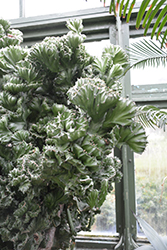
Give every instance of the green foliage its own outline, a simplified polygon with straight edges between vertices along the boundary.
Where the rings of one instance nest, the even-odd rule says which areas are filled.
[[[128,48],[128,52],[130,52],[130,57],[131,67],[145,67],[146,65],[150,65],[156,67],[162,63],[162,65],[166,65],[167,60],[166,59],[167,30],[165,27],[167,19],[167,4],[166,6],[167,1],[163,0],[153,0],[155,1],[148,0],[144,0],[140,3],[136,21],[136,28],[138,29],[142,26],[144,31],[142,35],[147,36],[148,30],[151,31],[151,40],[155,37],[159,42],[159,47],[155,42],[144,39],[139,42],[134,43]],[[131,17],[133,9],[138,2],[135,0],[131,1],[127,0],[127,1],[121,0],[123,1],[117,0],[111,0],[110,2],[109,13],[114,12],[115,16],[119,16],[121,18],[126,18],[126,22],[128,23]],[[153,19],[155,23],[153,25]],[[105,5],[105,0],[104,3]]]
[[[121,163],[119,159],[111,155],[112,149],[124,142],[137,152],[142,152],[146,145],[146,137],[142,128],[134,119],[137,111],[135,104],[121,98],[121,89],[118,79],[128,63],[124,52],[117,46],[104,51],[103,56],[107,58],[108,77],[106,80],[101,69],[96,66],[95,59],[87,53],[83,44],[85,36],[81,34],[82,28],[82,22],[74,20],[67,23],[71,31],[63,37],[54,37],[46,38],[40,43],[35,44],[29,51],[14,44],[0,50],[1,60],[0,69],[3,75],[0,98],[0,223],[0,239],[3,243],[3,247],[16,250],[65,249],[72,243],[71,239],[81,230],[90,230],[94,216],[100,212],[100,208],[107,196],[113,188],[112,183],[120,180],[122,175],[120,171]],[[126,131],[126,138],[121,140],[114,131],[117,126]],[[141,138],[142,144],[137,142]],[[134,127],[134,132],[130,131]]]
[[[91,229],[92,229],[93,233],[100,232],[98,233],[102,233],[106,232],[107,234],[113,232],[111,233],[115,233],[116,218],[115,211],[115,193],[114,195],[115,190],[114,190],[109,194],[108,194],[106,199],[103,204],[101,208],[101,213],[96,215],[94,224],[93,225]]]
[[[123,127],[116,125],[110,133],[110,138],[111,136],[112,141],[116,141],[118,147],[121,148],[123,144],[126,144],[130,146],[135,152],[139,153],[143,152],[143,151],[145,147],[146,139],[145,133],[141,125],[132,123],[132,125],[131,126]]]
[[[0,49],[2,48],[9,47],[11,45],[19,45],[23,40],[22,36],[22,32],[18,30],[14,29],[10,29],[10,24],[7,20],[1,19],[0,22]]]
[[[165,128],[167,121],[167,112],[162,110],[160,110],[154,106],[149,105],[145,105],[138,108],[138,115],[136,115],[136,119],[137,117],[143,125],[145,127],[151,127],[155,128],[156,127],[163,128],[165,132]]]
[[[160,197],[162,186],[158,185],[157,185],[156,181],[149,181],[151,182],[144,181],[142,178],[137,181],[137,195],[138,211],[138,215],[148,222],[150,224],[155,228],[157,228],[158,232],[162,235],[164,235],[167,233],[166,230],[166,220],[167,214],[166,207],[167,205],[165,191],[161,202]]]
[[[23,50],[20,46],[19,46],[23,39],[23,36],[21,31],[14,29],[10,29],[10,23],[7,21],[3,19],[0,19],[0,78],[5,74],[15,69],[15,63],[25,57]]]
[[[118,80],[124,72],[124,69],[129,65],[128,62],[128,57],[126,53],[122,50],[120,46],[116,46],[112,45],[108,48],[105,48],[102,54],[102,56],[101,60],[97,59],[96,58],[94,66],[95,68],[94,73],[97,74],[98,74],[99,78],[104,80],[106,85],[110,88],[114,89],[114,86],[116,86],[117,91],[118,89],[118,82],[115,80]]]
[[[166,61],[167,54],[165,50],[160,48],[155,42],[144,39],[143,39],[138,42],[136,42],[130,45],[130,46],[128,49],[128,51],[130,55],[131,67],[142,67],[149,66],[158,67],[161,63],[161,65],[166,66],[167,60]]]
[[[137,211],[139,216],[145,220],[161,235],[167,235],[167,209],[166,211],[167,203],[167,199],[166,184],[164,176],[167,176],[166,161],[166,154],[165,150],[163,150],[166,146],[166,137],[167,135],[161,128],[151,129],[150,128],[146,130],[148,135],[148,144],[147,148],[144,153],[140,156],[135,154],[136,178],[136,187]],[[164,178],[164,183],[162,182]]]
[[[165,46],[165,45],[167,38],[167,30],[163,32],[162,32],[167,20],[167,16],[166,15],[167,9],[166,0],[153,0],[155,1],[147,0],[143,0],[140,5],[138,13],[136,20],[136,26],[137,30],[141,25],[143,29],[144,27],[144,35],[145,37],[150,29],[151,29],[151,37],[152,39],[155,35],[157,40],[161,35],[160,41],[161,39],[161,47]],[[129,0],[125,1],[115,0],[111,0],[109,10],[110,14],[113,11],[115,15],[119,14],[120,17],[122,16],[125,18],[126,15],[126,22],[129,22],[132,12],[133,9],[136,3],[136,0],[130,1]],[[152,25],[153,18],[155,21],[154,25]],[[118,12],[119,9],[119,13]]]
[[[90,79],[92,78],[86,78],[82,79],[82,78],[78,80],[77,81],[74,87],[72,88],[67,92],[68,96],[72,103],[77,105],[78,106],[83,110],[88,112],[88,114],[92,119],[93,123],[98,123],[100,120],[100,126],[102,126],[102,121],[112,107],[116,108],[115,107],[116,103],[118,102],[119,96],[117,92],[112,89],[107,88],[105,82],[98,78]]]

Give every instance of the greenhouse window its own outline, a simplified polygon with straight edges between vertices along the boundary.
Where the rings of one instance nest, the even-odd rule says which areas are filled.
[[[124,175],[122,180],[119,184],[115,184],[113,192],[109,194],[107,199],[102,208],[102,217],[97,215],[91,233],[81,233],[76,237],[77,248],[92,249],[113,249],[122,245],[122,249],[128,245],[128,249],[135,247],[135,242],[140,244],[147,243],[146,238],[141,238],[139,232],[136,228],[136,221],[131,211],[136,211],[140,214],[151,218],[155,215],[157,220],[163,220],[161,216],[161,212],[157,213],[156,206],[161,209],[163,216],[165,216],[166,198],[166,181],[162,192],[162,187],[163,179],[167,174],[165,165],[167,161],[164,148],[166,147],[166,135],[164,131],[159,129],[154,130],[147,129],[149,137],[150,144],[141,157],[135,154],[128,148],[123,148],[123,150],[116,150],[115,154],[121,158],[124,165],[122,171]],[[81,5],[78,0],[75,5],[73,1],[68,1],[71,5],[69,8],[65,3],[56,7],[55,1],[47,0],[49,1],[26,0],[15,1],[15,14],[6,16],[5,12],[7,6],[3,5],[4,18],[11,18],[12,28],[18,28],[23,32],[24,40],[23,46],[30,46],[42,41],[47,36],[61,36],[66,34],[66,21],[70,18],[79,18],[83,19],[84,29],[83,33],[87,36],[85,43],[84,43],[88,52],[100,57],[102,48],[106,46],[108,47],[110,43],[119,44],[125,49],[129,46],[129,39],[141,35],[141,30],[136,30],[134,26],[134,21],[136,18],[136,13],[131,21],[127,25],[123,20],[120,26],[116,24],[115,16],[108,13],[108,9],[104,8],[102,2],[87,0],[89,1],[81,0],[84,10],[81,10]],[[151,104],[161,108],[166,108],[167,99],[166,95],[167,91],[167,81],[165,68],[153,70],[146,69],[131,72],[132,78],[129,73],[123,80],[124,97],[131,99],[138,105]],[[167,230],[165,224],[162,228],[156,229],[160,232]],[[93,12],[93,7],[97,7],[97,11]],[[122,43],[120,43],[120,33],[122,36]],[[148,159],[155,157],[153,162]],[[149,209],[149,205],[153,207],[153,210]],[[149,73],[149,79],[145,78]],[[156,198],[151,200],[152,195]],[[136,208],[136,199],[137,201],[137,211]],[[127,201],[125,202],[126,197],[128,197]],[[66,12],[65,8],[70,12]],[[159,149],[159,141],[161,145]],[[131,238],[129,242],[129,234]]]

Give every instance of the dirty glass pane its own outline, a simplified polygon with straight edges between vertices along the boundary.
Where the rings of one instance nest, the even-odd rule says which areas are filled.
[[[149,143],[145,151],[142,155],[135,154],[135,161],[136,183],[137,209],[138,215],[147,221],[159,234],[163,235],[167,235],[167,174],[167,151],[166,153],[167,145],[167,129],[165,132],[161,129],[157,128],[158,129],[146,129]],[[141,234],[141,232],[139,229],[138,233]]]
[[[56,0],[42,0],[44,1],[38,0],[25,0],[25,13],[26,17],[33,16],[50,14],[61,13],[69,12],[84,9],[100,7],[103,7],[103,3],[102,1],[92,0],[68,0],[62,0],[61,2]],[[107,0],[106,2],[106,6],[109,5],[110,1],[111,0]]]
[[[0,5],[0,18],[8,19],[12,19],[20,17],[19,16],[19,0],[4,0]]]

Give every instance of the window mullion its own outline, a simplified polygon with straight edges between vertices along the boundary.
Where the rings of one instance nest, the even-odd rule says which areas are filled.
[[[122,161],[122,169],[123,177],[120,183],[116,183],[115,185],[116,203],[116,222],[117,232],[118,232],[120,236],[120,240],[116,248],[119,246],[120,249],[124,249],[128,250],[136,248],[137,244],[133,241],[136,239],[136,221],[131,211],[136,212],[135,190],[135,183],[134,164],[134,160],[133,153],[128,146],[124,146],[122,150],[116,149],[115,151],[115,155],[119,157]]]
[[[124,249],[128,250],[135,249],[137,245],[134,240],[136,239],[136,222],[131,211],[136,212],[135,189],[135,182],[133,153],[128,146],[123,146],[121,150],[115,149],[115,155],[119,157],[122,161],[122,169],[123,177],[120,183],[116,183],[116,221],[117,231],[120,237],[120,240],[115,249]],[[115,43],[119,45],[125,49],[129,44],[129,28],[128,24],[122,24],[118,16],[116,19],[117,24],[116,25]],[[130,73],[128,72],[124,78],[122,83],[123,85],[123,97],[131,99],[131,90]],[[113,36],[113,35],[110,31],[110,36]],[[110,37],[110,41],[114,40]]]
[[[25,0],[19,0],[19,17],[25,17]]]

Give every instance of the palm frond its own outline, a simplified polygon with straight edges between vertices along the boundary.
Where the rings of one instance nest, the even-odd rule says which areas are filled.
[[[140,3],[138,14],[136,20],[136,26],[137,30],[141,25],[144,30],[143,35],[146,36],[151,27],[151,37],[152,39],[155,35],[157,39],[158,39],[161,33],[162,40],[161,41],[161,47],[163,47],[166,42],[167,32],[165,28],[165,26],[167,22],[167,1],[165,0],[142,0],[141,5]],[[121,17],[125,17],[126,15],[126,22],[129,22],[132,12],[133,9],[136,4],[136,0],[129,1],[129,0],[123,1],[125,0],[119,1],[121,0],[111,0],[109,10],[110,14],[113,11],[116,16],[118,13],[118,8],[119,10],[119,16]],[[153,21],[154,19],[154,23],[153,25]]]
[[[159,43],[160,41],[161,47],[162,49],[166,49],[167,47],[167,28],[163,35],[160,35],[158,38]]]
[[[136,42],[130,45],[131,46],[127,49],[130,57],[130,61],[131,67],[137,67],[154,66],[156,67],[160,65],[166,66],[167,64],[167,55],[166,51],[160,48],[156,43],[151,40],[150,40],[143,39],[138,42]]]
[[[154,106],[148,105],[143,105],[145,106],[140,106],[138,107],[138,111],[136,117],[137,120],[145,127],[150,127],[154,128],[156,127],[163,128],[165,132],[165,127],[167,124],[167,112],[159,109]]]

